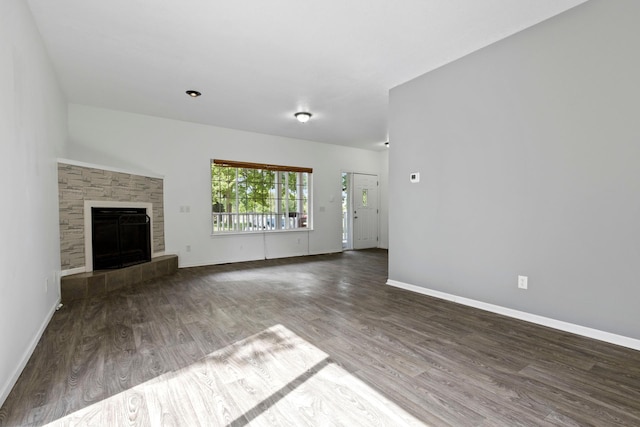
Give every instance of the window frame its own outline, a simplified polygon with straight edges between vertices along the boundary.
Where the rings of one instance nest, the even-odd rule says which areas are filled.
[[[211,198],[211,235],[247,234],[281,232],[296,232],[312,230],[312,177],[313,169],[308,167],[289,166],[215,159],[210,160]],[[235,169],[235,177],[227,177],[227,183],[234,189],[228,190],[233,196],[225,203],[220,201],[225,198],[220,192],[217,199],[214,193],[214,167]],[[253,199],[246,198],[252,182],[261,185],[267,185],[267,195],[263,193]],[[261,197],[262,210],[253,212],[241,212],[240,205],[244,204],[245,208],[256,203]],[[262,172],[256,176],[261,178],[260,182],[252,181],[248,176],[253,173],[252,179],[256,179],[255,171]],[[266,178],[265,172],[272,172],[272,183]],[[270,209],[265,211],[265,196]],[[242,201],[242,191],[245,195],[244,203]],[[290,210],[291,202],[296,206]],[[294,183],[290,183],[293,174]],[[220,210],[216,211],[216,205]]]

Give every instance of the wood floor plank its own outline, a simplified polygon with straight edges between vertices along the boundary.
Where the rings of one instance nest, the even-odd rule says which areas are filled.
[[[471,425],[470,418],[465,418],[466,414],[457,412],[456,409],[443,404],[438,395],[431,394],[426,390],[422,389],[415,384],[408,381],[400,381],[396,378],[385,374],[375,373],[366,370],[353,372],[353,375],[372,387],[378,392],[391,399],[405,411],[409,414],[420,420],[425,424],[431,426],[453,426],[462,424],[464,422]],[[479,416],[473,414],[474,419]]]
[[[521,371],[520,374],[526,376],[553,386],[559,390],[577,397],[586,402],[591,402],[590,406],[601,408],[602,413],[607,413],[611,419],[621,419],[636,425],[640,425],[640,412],[638,408],[639,402],[635,399],[628,399],[615,393],[607,393],[600,388],[591,384],[590,378],[586,381],[577,379],[574,372],[560,376],[561,380],[557,374],[562,371],[555,369],[546,369],[538,366],[530,365]],[[624,407],[623,411],[619,410]]]
[[[376,389],[383,390],[387,389],[389,383],[395,383],[399,392],[413,401],[417,406],[412,414],[419,419],[425,421],[433,420],[434,425],[443,425],[460,426],[465,425],[474,426],[482,424],[485,420],[484,416],[473,410],[466,405],[448,397],[436,384],[427,382],[420,376],[403,381],[403,377],[398,378],[389,372],[381,372],[373,373],[368,370],[357,371],[357,376],[365,380],[367,384],[375,385]],[[403,409],[409,411],[412,406],[403,406]],[[394,396],[390,392],[387,396]]]
[[[609,378],[605,379],[601,377],[602,381],[593,382],[594,376],[592,370],[585,371],[580,369],[576,369],[554,361],[543,360],[539,360],[530,365],[529,368],[542,369],[543,371],[555,376],[560,376],[567,387],[580,389],[593,395],[598,401],[607,402],[611,401],[614,404],[627,408],[634,416],[639,416],[640,404],[640,390],[636,387],[630,388],[613,381]]]
[[[538,411],[532,411],[525,407],[519,406],[513,397],[505,399],[505,392],[498,394],[487,388],[483,382],[470,381],[463,371],[457,372],[432,369],[420,376],[420,380],[432,387],[437,387],[438,393],[450,401],[455,402],[473,411],[486,419],[491,419],[496,425],[515,426],[537,426],[541,418],[548,416],[550,409],[542,414]]]

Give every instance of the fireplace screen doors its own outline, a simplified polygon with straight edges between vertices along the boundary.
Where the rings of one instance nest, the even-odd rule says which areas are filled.
[[[106,208],[92,207],[93,270],[120,268],[144,262],[151,261],[150,234],[150,219],[145,208]]]

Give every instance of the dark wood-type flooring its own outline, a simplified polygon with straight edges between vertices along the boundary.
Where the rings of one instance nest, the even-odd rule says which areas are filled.
[[[533,426],[556,425],[640,425],[640,352],[561,332],[387,286],[387,253],[379,249],[338,254],[184,269],[173,275],[97,297],[72,302],[55,314],[19,380],[0,411],[0,425],[138,425],[230,426],[376,425]]]

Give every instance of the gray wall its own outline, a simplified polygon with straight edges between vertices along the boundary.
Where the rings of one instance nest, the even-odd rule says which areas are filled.
[[[594,0],[391,90],[390,99],[390,176],[389,189],[390,279],[630,337],[640,339],[640,25],[640,2],[633,0]],[[529,291],[517,290],[518,274],[529,276]],[[421,172],[419,184],[409,184],[409,172]]]

